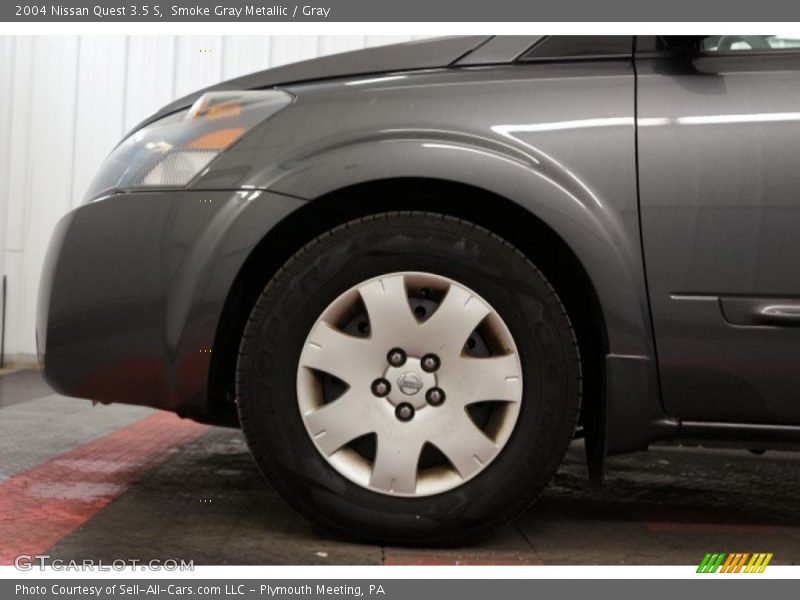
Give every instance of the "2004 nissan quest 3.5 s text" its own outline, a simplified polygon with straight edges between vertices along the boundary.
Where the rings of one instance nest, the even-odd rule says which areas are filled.
[[[343,54],[263,71],[209,87],[170,104],[138,126],[108,156],[81,206],[59,221],[43,271],[36,338],[48,383],[64,395],[157,407],[208,423],[241,427],[260,470],[294,507],[328,529],[365,539],[404,543],[454,543],[478,536],[514,518],[529,507],[554,474],[572,438],[584,437],[590,474],[600,480],[606,456],[641,449],[658,440],[712,441],[764,448],[800,441],[800,243],[800,168],[800,41],[783,36],[454,37]]]

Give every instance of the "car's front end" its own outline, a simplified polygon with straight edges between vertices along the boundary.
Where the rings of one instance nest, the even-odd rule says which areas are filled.
[[[273,69],[209,88],[175,101],[141,123],[112,151],[88,189],[84,204],[61,219],[53,234],[41,278],[37,325],[37,346],[47,381],[62,394],[99,401],[149,405],[199,419],[228,423],[236,420],[228,409],[220,411],[209,400],[209,382],[213,348],[224,309],[239,271],[270,230],[305,203],[295,195],[274,193],[253,174],[265,168],[282,168],[279,164],[238,164],[232,168],[223,158],[234,149],[249,162],[253,144],[280,149],[296,124],[291,117],[278,136],[264,133],[269,120],[289,108],[295,97],[283,87],[292,81],[333,79],[352,72],[382,73],[386,69],[443,66],[487,40],[478,36],[412,44],[390,52],[383,48],[368,53],[356,52]]]
[[[42,276],[37,337],[47,380],[62,395],[152,406],[210,423],[241,425],[260,468],[293,503],[319,522],[371,538],[407,542],[465,539],[519,513],[547,483],[579,423],[595,455],[641,448],[668,428],[658,397],[637,214],[632,37],[607,39],[598,56],[553,60],[564,44],[536,38],[453,38],[328,59],[226,82],[174,102],[143,122],[108,157],[81,206],[64,217],[56,229]]]

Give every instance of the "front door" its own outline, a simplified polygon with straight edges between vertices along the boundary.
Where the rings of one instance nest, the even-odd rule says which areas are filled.
[[[688,420],[800,424],[800,49],[800,35],[795,39],[779,36],[705,36],[692,40],[663,38],[661,51],[637,56],[637,110],[640,201],[644,254],[665,409],[672,415]]]

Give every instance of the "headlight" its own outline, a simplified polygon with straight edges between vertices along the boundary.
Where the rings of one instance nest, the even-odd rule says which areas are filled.
[[[175,113],[158,120],[135,132],[118,145],[107,158],[88,190],[87,199],[95,198],[102,193],[117,189],[185,186],[206,167],[215,157],[228,148],[251,128],[289,104],[292,99],[291,94],[278,90],[260,91],[209,92],[203,95],[189,109]]]

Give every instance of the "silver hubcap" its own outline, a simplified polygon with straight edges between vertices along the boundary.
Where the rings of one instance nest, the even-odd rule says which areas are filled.
[[[341,295],[326,309],[311,329],[300,357],[297,379],[297,399],[306,428],[320,454],[344,477],[372,491],[397,496],[422,496],[440,493],[459,486],[485,469],[507,442],[516,423],[522,397],[522,373],[517,348],[506,325],[492,307],[476,293],[449,278],[426,273],[408,272],[389,274],[363,282]]]

